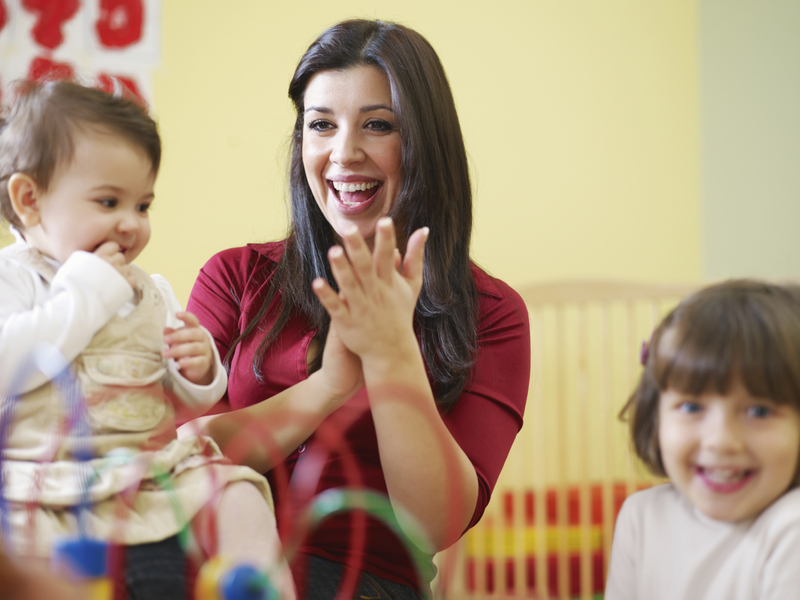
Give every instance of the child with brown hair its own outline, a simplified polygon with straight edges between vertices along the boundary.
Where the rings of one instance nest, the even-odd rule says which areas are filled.
[[[18,241],[0,252],[0,394],[5,394],[1,423],[3,544],[18,556],[49,557],[54,541],[85,529],[95,537],[126,546],[128,597],[169,598],[190,594],[163,572],[176,564],[167,544],[190,522],[216,523],[209,535],[201,535],[206,527],[194,527],[204,556],[217,555],[268,569],[283,597],[294,597],[291,577],[280,551],[269,486],[263,476],[248,468],[228,463],[212,440],[195,436],[176,439],[176,409],[184,419],[202,414],[225,393],[227,378],[212,340],[193,314],[182,311],[167,281],[150,275],[132,264],[150,239],[149,217],[161,155],[161,143],[156,124],[136,102],[71,82],[22,83],[15,101],[0,130],[0,206]],[[52,362],[16,384],[15,379],[41,348],[55,348],[65,360],[85,402],[78,410],[65,403],[61,368]],[[84,418],[87,431],[80,435],[74,425]],[[164,562],[152,559],[162,549]]]
[[[800,287],[741,280],[713,285],[688,297],[663,319],[643,353],[644,370],[637,387],[622,413],[630,419],[631,436],[637,454],[654,474],[669,477],[669,482],[634,494],[625,501],[615,527],[606,600],[638,599],[725,600],[771,600],[797,598],[800,585],[800,492],[797,486],[800,455]]]

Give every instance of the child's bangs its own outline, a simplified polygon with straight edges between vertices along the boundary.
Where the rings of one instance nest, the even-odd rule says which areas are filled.
[[[655,367],[660,390],[670,388],[685,394],[698,395],[709,392],[727,395],[738,378],[751,395],[800,407],[800,383],[797,378],[800,371],[800,321],[796,314],[790,314],[774,306],[765,307],[742,298],[716,298],[713,305],[687,307],[660,336]]]

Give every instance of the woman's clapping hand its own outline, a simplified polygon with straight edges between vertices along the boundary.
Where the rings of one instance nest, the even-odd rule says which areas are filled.
[[[343,236],[343,245],[331,248],[328,255],[334,277],[340,289],[338,294],[322,279],[315,280],[312,285],[316,295],[331,317],[332,323],[344,345],[363,360],[389,360],[405,345],[412,344],[416,348],[417,344],[413,329],[413,317],[422,284],[424,247],[428,234],[427,227],[418,230],[409,237],[405,257],[398,261],[394,225],[390,218],[384,218],[378,223],[373,254],[355,227]]]

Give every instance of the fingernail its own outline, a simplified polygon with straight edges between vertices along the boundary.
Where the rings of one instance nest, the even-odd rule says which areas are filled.
[[[343,250],[340,246],[335,246],[330,250],[330,254],[331,258],[338,258],[342,256],[343,254]]]
[[[379,220],[379,224],[382,226],[387,226],[391,224],[392,222],[392,218],[387,216],[388,217],[383,217]]]
[[[423,234],[425,238],[427,238],[430,231],[428,226],[422,228]]]
[[[352,224],[345,229],[345,235],[353,235],[358,231],[358,227],[356,225]]]

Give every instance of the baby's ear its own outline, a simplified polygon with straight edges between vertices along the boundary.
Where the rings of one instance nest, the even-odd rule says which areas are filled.
[[[19,218],[24,228],[28,229],[37,225],[40,221],[40,216],[38,198],[40,191],[35,181],[29,175],[22,173],[13,173],[8,182],[8,192],[14,212]]]

